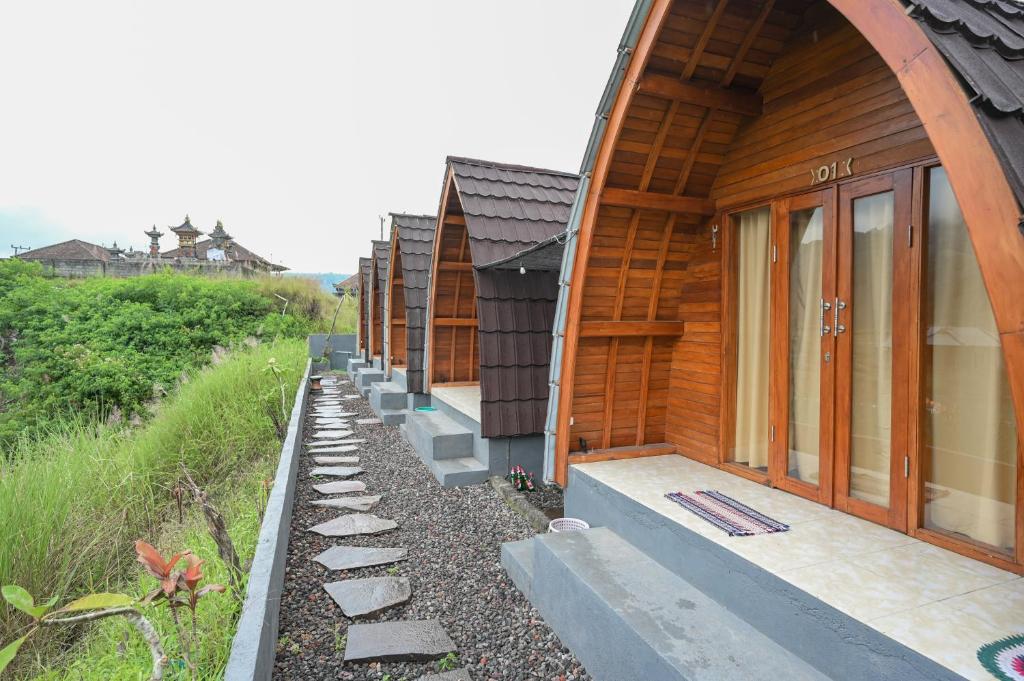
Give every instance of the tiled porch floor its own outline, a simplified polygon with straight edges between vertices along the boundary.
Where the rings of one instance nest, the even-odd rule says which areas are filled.
[[[982,645],[1015,633],[1024,634],[1024,578],[787,493],[758,484],[676,455],[582,464],[578,467],[590,476],[693,531],[721,545],[827,603],[969,679],[992,679],[976,660],[976,650]],[[688,492],[700,489],[717,489],[792,527],[787,533],[733,538],[663,496],[670,491]]]
[[[439,386],[431,388],[431,395],[443,401],[459,411],[469,416],[479,423],[481,419],[481,392],[479,384],[472,386],[455,386],[451,387]]]

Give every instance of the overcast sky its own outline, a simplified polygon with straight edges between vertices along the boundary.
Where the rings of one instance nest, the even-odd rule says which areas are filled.
[[[446,154],[578,171],[596,107],[634,0],[412,0],[261,2],[68,2],[6,2],[0,5],[0,254],[11,255],[10,244],[37,247],[71,238],[145,248],[144,229],[179,224],[188,212],[197,228],[208,232],[219,218],[238,242],[297,271],[353,272],[379,231],[378,216],[390,212],[436,213]],[[169,232],[160,243],[165,250],[176,245]]]

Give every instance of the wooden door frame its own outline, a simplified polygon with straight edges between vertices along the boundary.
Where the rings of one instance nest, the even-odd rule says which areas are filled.
[[[836,250],[835,245],[837,187],[833,185],[801,194],[782,198],[773,203],[773,217],[778,255],[776,265],[773,269],[772,354],[770,385],[771,394],[770,419],[776,427],[775,441],[771,444],[772,460],[770,471],[773,487],[831,506],[833,501],[834,393],[834,360],[826,362],[822,359],[824,351],[835,355],[835,339],[830,333],[822,337],[819,349],[819,484],[815,485],[788,477],[790,388],[790,262],[791,216],[792,212],[821,207],[823,215],[822,284],[821,298],[828,300],[835,289]]]

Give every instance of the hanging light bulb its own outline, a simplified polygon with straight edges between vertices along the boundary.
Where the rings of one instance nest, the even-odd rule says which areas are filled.
[[[521,275],[525,275],[526,273],[526,269],[524,265],[522,263],[519,269],[519,272]]]

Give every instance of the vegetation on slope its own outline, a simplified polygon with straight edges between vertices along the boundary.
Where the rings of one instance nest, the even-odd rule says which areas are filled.
[[[160,405],[152,419],[139,428],[127,429],[80,420],[66,421],[38,441],[20,440],[6,463],[0,460],[0,584],[20,584],[42,600],[54,595],[62,602],[88,592],[123,591],[140,595],[153,584],[140,578],[133,549],[135,539],[145,538],[167,552],[190,548],[208,562],[203,569],[212,580],[226,583],[225,568],[204,532],[202,519],[187,505],[180,523],[174,493],[183,465],[223,511],[243,561],[252,558],[265,491],[263,481],[272,475],[281,443],[269,413],[282,408],[279,380],[267,368],[271,356],[280,370],[290,405],[306,356],[305,341],[295,339],[236,352],[217,365],[193,372],[179,390]],[[56,630],[48,639],[38,639],[19,654],[20,674],[51,669],[50,678],[144,678],[148,657],[121,622],[107,621],[90,631],[82,643],[60,656]],[[199,661],[201,676],[215,679],[224,664],[239,606],[231,594],[219,594],[200,603],[200,628],[204,642]],[[0,645],[17,637],[26,623],[23,615],[0,605]],[[155,618],[170,655],[175,651],[173,629],[164,609]]]
[[[330,326],[338,300],[321,292],[315,281],[293,278],[223,279],[168,273],[126,279],[92,278],[76,281],[47,277],[37,264],[12,259],[0,261],[0,436],[0,447],[9,448],[16,438],[34,437],[51,427],[55,417],[75,414],[103,420],[116,413],[126,418],[147,413],[147,404],[174,386],[184,371],[206,365],[214,348],[228,348],[274,338],[298,338]]]

